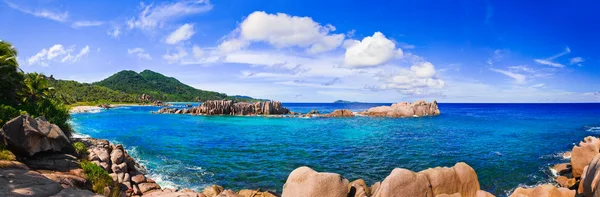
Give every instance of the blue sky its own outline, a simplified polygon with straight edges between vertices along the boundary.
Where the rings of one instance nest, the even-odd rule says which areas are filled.
[[[600,51],[600,30],[597,26],[600,16],[596,15],[600,3],[592,1],[496,1],[492,0],[468,1],[304,1],[230,1],[185,0],[179,1],[118,1],[0,0],[0,39],[12,42],[18,49],[21,68],[27,72],[40,72],[60,78],[88,82],[98,81],[120,70],[139,70],[150,69],[178,79],[197,88],[222,92],[232,95],[244,95],[290,102],[330,102],[338,99],[369,102],[388,102],[436,99],[441,102],[600,102],[600,60],[597,56]]]

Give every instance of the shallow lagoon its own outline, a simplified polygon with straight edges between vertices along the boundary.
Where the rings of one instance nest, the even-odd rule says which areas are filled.
[[[76,130],[83,134],[124,144],[131,154],[147,166],[153,178],[163,186],[199,189],[211,184],[218,184],[231,189],[255,188],[268,189],[280,192],[287,176],[293,169],[305,165],[318,170],[338,173],[350,180],[362,178],[369,184],[382,180],[397,166],[417,171],[436,166],[451,166],[460,161],[466,162],[476,170],[483,189],[497,195],[504,195],[518,185],[533,185],[551,181],[548,166],[565,161],[559,153],[572,149],[573,144],[590,135],[598,135],[600,123],[600,104],[439,104],[442,115],[436,117],[406,118],[399,119],[362,117],[346,118],[278,118],[256,117],[197,116],[166,114],[150,114],[160,107],[127,107],[112,109],[98,113],[73,114],[73,123]],[[283,105],[294,111],[306,113],[312,109],[327,113],[337,109],[345,108],[357,111],[382,104],[339,104],[287,103]]]

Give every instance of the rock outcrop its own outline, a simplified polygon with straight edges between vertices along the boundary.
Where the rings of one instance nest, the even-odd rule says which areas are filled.
[[[0,196],[25,196],[42,197],[51,196],[59,193],[62,189],[60,184],[43,176],[39,172],[33,171],[21,164],[13,164],[19,162],[15,162],[9,166],[3,166],[0,169]]]
[[[572,151],[571,162],[572,170],[572,174],[574,178],[578,178],[582,175],[584,167],[588,165],[597,154],[600,153],[600,140],[595,137],[587,136],[584,141],[580,142],[578,146],[573,147]]]
[[[3,136],[4,140],[7,144],[9,149],[19,157],[28,157],[40,152],[51,151],[59,152],[65,148],[71,148],[70,140],[58,126],[50,123],[43,117],[34,118],[28,115],[21,115],[7,122],[2,128],[1,136]]]
[[[282,196],[287,197],[298,197],[317,196],[340,197],[346,197],[348,193],[348,180],[335,173],[319,173],[307,167],[300,167],[291,172],[283,188]]]
[[[435,116],[440,114],[437,103],[435,100],[431,103],[421,100],[411,103],[405,102],[401,102],[393,104],[390,106],[384,106],[374,107],[362,112],[357,113],[359,114],[368,116],[385,117],[412,117],[416,116],[420,117],[425,116]]]
[[[534,188],[526,188],[520,187],[514,190],[510,197],[564,197],[574,197],[576,193],[575,190],[571,190],[564,188],[558,188],[552,185],[548,184],[543,184],[545,185],[540,185]]]
[[[210,100],[203,103],[199,106],[187,109],[169,108],[162,108],[156,113],[179,114],[206,115],[280,115],[289,114],[290,110],[282,106],[281,102],[274,101],[254,102],[255,103],[247,102],[237,102],[229,100]]]
[[[113,181],[119,183],[120,191],[127,194],[128,196],[133,195],[141,195],[156,191],[161,191],[161,187],[153,180],[145,176],[145,169],[141,166],[125,151],[121,145],[115,145],[111,144],[106,140],[102,140],[87,138],[82,139],[74,139],[83,143],[88,147],[88,158],[90,161],[105,169],[113,179]]]
[[[335,110],[331,113],[325,116],[330,117],[353,117],[355,116],[353,112],[351,110],[345,109],[337,109],[339,110]]]

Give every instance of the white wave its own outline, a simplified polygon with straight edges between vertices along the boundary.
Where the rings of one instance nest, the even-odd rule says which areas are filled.
[[[591,128],[587,129],[588,132],[600,132],[600,127],[589,127]]]
[[[92,137],[86,134],[78,133],[73,133],[72,136],[74,138],[89,138]]]
[[[181,186],[178,185],[171,181],[165,180],[164,176],[159,174],[150,173],[148,176],[152,179],[159,185],[164,189],[165,188],[181,189]]]

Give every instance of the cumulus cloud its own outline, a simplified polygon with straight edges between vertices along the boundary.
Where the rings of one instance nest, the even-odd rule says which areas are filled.
[[[167,22],[171,21],[187,16],[200,13],[206,12],[212,9],[212,4],[207,0],[185,0],[177,2],[169,3],[164,3],[156,6],[153,4],[147,5],[143,3],[140,4],[141,12],[138,17],[133,18],[127,21],[127,25],[130,29],[137,28],[145,30],[152,30],[156,28],[160,28],[164,26]]]
[[[362,41],[350,41],[345,44],[346,49],[344,61],[347,66],[354,67],[376,66],[387,62],[391,59],[398,56],[404,55],[401,49],[397,49],[395,43],[387,38],[380,32],[375,32],[373,36],[364,37]]]
[[[291,16],[283,13],[271,14],[261,11],[257,11],[250,14],[239,26],[234,33],[239,35],[223,42],[220,47],[227,50],[243,48],[248,46],[252,42],[265,42],[277,48],[298,47],[303,48],[308,53],[315,54],[334,50],[340,46],[345,37],[345,34],[331,34],[336,28],[331,24],[322,25],[314,21],[309,17],[305,17]]]
[[[152,58],[148,52],[147,54],[143,48],[135,48],[133,49],[127,49],[128,54],[136,56],[140,59],[151,60],[152,60]]]
[[[170,44],[176,44],[182,41],[184,41],[190,39],[195,33],[193,24],[188,24],[186,23],[181,26],[165,38],[165,43]]]
[[[11,8],[19,11],[23,13],[32,15],[36,17],[49,19],[55,21],[63,23],[67,21],[68,19],[68,12],[57,12],[44,9],[37,10],[33,10],[19,6],[6,0],[4,2]]]
[[[51,47],[47,49],[42,49],[41,51],[27,59],[27,63],[30,65],[36,65],[47,66],[53,62],[70,63],[74,63],[78,61],[83,57],[87,55],[90,51],[90,47],[86,45],[86,46],[81,49],[77,54],[73,55],[71,54],[74,52],[75,46],[67,48],[63,47],[64,46],[60,44],[56,44]]]
[[[516,84],[523,84],[526,82],[526,78],[527,78],[525,75],[512,72],[509,71],[492,68],[489,68],[491,71],[499,73],[507,76],[514,79]]]
[[[392,89],[397,91],[403,94],[410,95],[417,95],[432,94],[431,90],[436,89],[440,89],[445,87],[445,82],[441,79],[434,75],[436,73],[434,65],[429,62],[417,62],[412,66],[408,69],[400,69],[395,72],[391,74],[383,74],[384,83],[378,86],[372,87],[367,86],[366,89],[381,90]]]
[[[163,59],[164,59],[170,64],[177,63],[179,62],[189,54],[182,48],[177,48],[176,52],[172,52],[168,51],[167,52],[164,56],[163,54]]]
[[[217,48],[218,51],[222,53],[229,53],[233,52],[238,51],[247,47],[250,45],[250,42],[246,40],[238,39],[229,39],[231,40],[226,40],[221,43]]]

